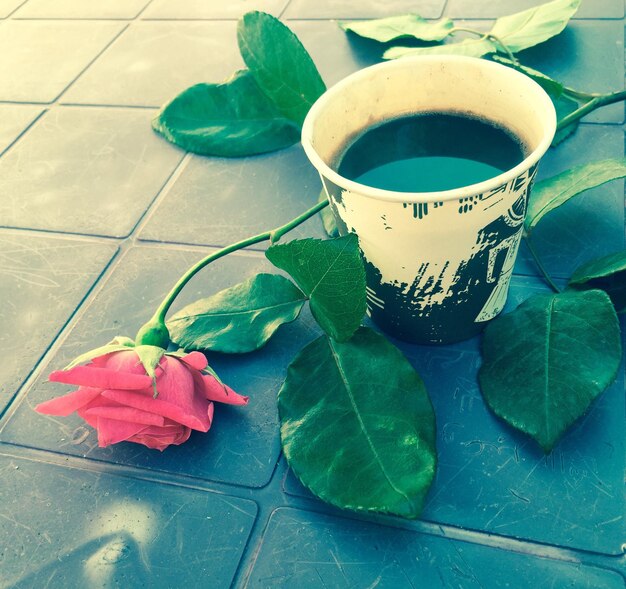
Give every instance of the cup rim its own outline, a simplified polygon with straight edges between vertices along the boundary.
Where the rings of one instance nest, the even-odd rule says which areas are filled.
[[[301,136],[302,145],[308,158],[321,175],[340,187],[362,196],[384,201],[399,202],[423,203],[447,201],[488,192],[518,177],[537,163],[549,148],[556,131],[557,118],[553,103],[543,88],[535,81],[514,69],[495,62],[473,57],[432,55],[405,57],[392,61],[385,62],[364,68],[344,78],[321,95],[311,107],[304,120]],[[442,191],[426,192],[407,192],[393,191],[372,187],[347,179],[334,170],[318,155],[312,143],[314,126],[319,113],[326,103],[354,82],[370,76],[374,70],[387,70],[410,67],[411,62],[429,62],[440,63],[444,62],[459,63],[481,63],[481,67],[499,71],[515,77],[537,94],[544,103],[547,124],[543,138],[532,152],[516,166],[494,177],[482,182]]]

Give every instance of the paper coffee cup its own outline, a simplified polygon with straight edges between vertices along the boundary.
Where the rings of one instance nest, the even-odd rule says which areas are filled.
[[[391,335],[413,343],[450,343],[472,337],[503,309],[522,233],[529,192],[541,158],[551,144],[556,128],[556,115],[551,100],[541,87],[528,77],[508,67],[481,59],[451,56],[425,56],[395,60],[366,68],[342,80],[319,98],[309,111],[303,126],[302,141],[306,154],[319,172],[341,233],[356,232],[366,267],[368,312],[375,323]],[[396,192],[369,187],[340,176],[333,167],[347,146],[366,129],[403,115],[444,112],[482,118],[510,131],[526,146],[526,157],[520,164],[487,181],[455,189],[428,193]]]

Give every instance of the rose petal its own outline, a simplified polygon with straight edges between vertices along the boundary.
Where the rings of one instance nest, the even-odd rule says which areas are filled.
[[[131,349],[111,353],[106,356],[106,368],[119,373],[125,373],[139,375],[146,375],[146,371],[139,358],[136,352]]]
[[[211,427],[214,414],[214,404],[211,402],[210,401],[207,413],[208,414],[209,422],[209,428]]]
[[[162,416],[151,413],[132,407],[123,407],[118,405],[110,406],[103,406],[91,407],[85,411],[86,415],[98,417],[103,417],[131,423],[141,424],[155,426],[164,426],[165,420]]]
[[[161,428],[149,427],[141,433],[128,439],[127,441],[142,444],[150,448],[162,451],[170,445],[180,445],[189,439],[192,429],[179,425]]]
[[[193,368],[197,370],[203,370],[208,364],[206,357],[200,352],[194,351],[181,358],[181,361]]]
[[[131,423],[103,417],[97,417],[98,442],[100,447],[106,447],[106,446],[124,441],[149,427],[143,424]]]
[[[67,371],[55,371],[50,374],[49,381],[56,382],[93,387],[104,389],[110,388],[132,390],[137,390],[149,388],[152,382],[151,378],[145,374],[133,374],[126,372],[121,372],[107,368],[102,368],[89,365],[87,366],[77,366]],[[119,354],[126,354],[125,351]]]
[[[161,400],[161,392],[156,400],[153,398],[151,392],[136,392],[110,389],[102,392],[102,396],[123,405],[159,415],[173,420],[178,423],[197,430],[206,432],[209,428],[210,424],[207,413],[207,401],[204,400],[204,410],[199,413],[195,412],[191,413],[187,410],[165,400]]]
[[[213,376],[207,375],[201,375],[200,377],[202,381],[206,398],[210,400],[233,405],[246,405],[250,398],[247,396],[240,395],[226,385],[220,384]]]
[[[80,387],[80,388],[63,396],[43,402],[35,407],[35,411],[45,414],[63,416],[67,416],[90,402],[100,394],[100,389],[89,387]]]

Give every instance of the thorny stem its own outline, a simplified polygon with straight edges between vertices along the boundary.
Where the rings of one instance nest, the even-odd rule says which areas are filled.
[[[165,317],[171,305],[190,279],[198,272],[212,262],[231,253],[254,244],[269,240],[272,244],[276,242],[284,235],[316,214],[328,205],[327,199],[318,203],[294,219],[283,225],[276,228],[245,239],[224,248],[207,256],[192,266],[177,282],[162,302],[155,313],[151,321],[161,324],[164,324]]]
[[[523,237],[524,237],[527,247],[537,266],[547,284],[551,287],[553,291],[557,294],[561,292],[545,268],[538,255],[531,240],[530,234],[526,233]]]

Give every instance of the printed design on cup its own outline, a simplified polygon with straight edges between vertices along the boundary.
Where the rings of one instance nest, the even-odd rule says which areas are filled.
[[[435,209],[443,207],[444,203],[440,201],[441,202],[425,203],[414,203],[408,202],[402,203],[405,209],[409,208],[412,210],[413,218],[422,219],[428,215],[429,210],[429,206],[433,209]]]
[[[368,313],[380,327],[408,340],[437,343],[448,339],[451,332],[460,339],[472,336],[503,309],[521,237],[529,190],[536,173],[536,165],[510,181],[470,200],[460,199],[442,204],[428,203],[427,215],[422,207],[422,216],[413,217],[413,203],[383,202],[345,190],[325,179],[324,184],[329,194],[333,209],[340,219],[340,232],[352,231],[360,235],[360,245],[366,265]],[[436,251],[431,246],[432,230],[440,233]],[[427,233],[411,228],[415,222],[430,226]],[[459,214],[457,201],[473,207]]]

